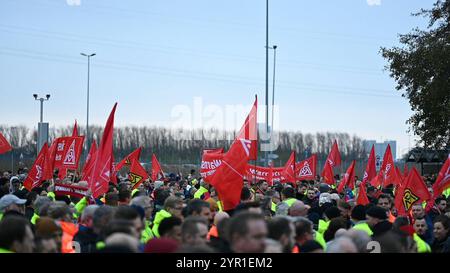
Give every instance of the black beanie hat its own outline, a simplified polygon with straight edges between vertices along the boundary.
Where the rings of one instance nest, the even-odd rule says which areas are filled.
[[[372,217],[382,220],[386,220],[387,218],[387,212],[384,208],[377,206],[373,206],[367,210],[366,214]]]
[[[351,218],[355,219],[356,220],[361,221],[366,219],[366,207],[362,205],[358,205],[354,207],[351,213]]]

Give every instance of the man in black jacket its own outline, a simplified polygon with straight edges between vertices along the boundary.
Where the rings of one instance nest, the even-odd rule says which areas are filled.
[[[372,238],[376,239],[375,238],[380,236],[384,234],[392,229],[392,223],[391,223],[386,219],[388,219],[388,215],[386,210],[378,206],[373,206],[367,210],[366,213],[367,222],[372,230],[373,232]]]

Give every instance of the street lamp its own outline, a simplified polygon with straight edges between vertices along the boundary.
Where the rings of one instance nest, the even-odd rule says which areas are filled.
[[[269,49],[273,49],[274,51],[273,71],[273,81],[272,100],[272,111],[271,126],[271,130],[270,135],[272,140],[273,135],[274,123],[274,107],[275,89],[275,83],[276,59],[276,53],[277,45],[273,45],[272,47],[268,47]],[[270,151],[270,153],[271,155],[273,151]]]
[[[86,137],[87,141],[86,152],[86,157],[88,152],[88,151],[90,148],[89,128],[89,88],[90,70],[90,58],[96,55],[96,53],[89,54],[81,53],[79,54],[86,57],[87,57],[88,61],[87,78],[87,110],[86,129]]]
[[[270,132],[269,131],[269,115],[268,117],[269,100],[268,95],[269,97],[268,78],[268,67],[269,63],[268,59],[268,55],[269,45],[268,47],[269,33],[268,29],[269,23],[269,0],[266,0],[266,57],[265,78],[265,91],[266,95],[265,99],[266,105],[266,133]],[[267,150],[265,153],[266,161],[266,165],[268,165],[268,163]]]
[[[37,150],[38,154],[43,144],[48,141],[48,123],[44,123],[43,120],[43,105],[44,101],[48,101],[50,98],[50,94],[46,94],[45,98],[41,97],[40,99],[37,94],[33,94],[34,99],[40,101],[40,121],[38,125],[38,138],[37,145],[38,145]]]

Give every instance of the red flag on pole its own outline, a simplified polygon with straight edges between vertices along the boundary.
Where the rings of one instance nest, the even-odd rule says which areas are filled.
[[[164,174],[159,162],[155,154],[153,154],[152,157],[152,173],[151,175],[152,181],[155,181],[161,178],[164,178]]]
[[[390,145],[388,143],[383,159],[382,165],[379,174],[382,186],[385,187],[391,184],[397,184],[400,182],[400,178],[397,177],[397,172],[396,172],[393,158]]]
[[[203,150],[202,160],[201,165],[200,173],[205,182],[211,183],[213,177],[216,172],[217,168],[221,165],[224,154],[223,155],[224,148],[219,148],[221,149],[209,149]]]
[[[353,190],[354,189],[355,177],[355,170],[354,170],[356,162],[357,161],[353,160],[346,172],[343,179],[340,183],[337,189],[337,193],[341,193],[345,186],[347,186],[351,189]]]
[[[286,177],[285,178],[291,182],[296,182],[296,176],[295,171],[296,173],[295,151],[292,151],[290,156],[289,158],[285,164],[282,174]]]
[[[433,189],[434,195],[436,198],[441,195],[443,191],[445,191],[449,186],[450,188],[450,153],[441,169],[435,182],[433,185]]]
[[[114,117],[117,104],[116,102],[108,118],[99,147],[97,152],[93,169],[92,174],[88,182],[94,198],[96,198],[108,191],[108,185],[111,179],[111,175],[113,174],[112,166],[113,162],[112,160],[113,150],[113,139]]]
[[[340,165],[341,163],[341,159],[340,152],[338,146],[337,141],[335,140],[332,146],[332,148],[327,158],[327,161],[329,161],[332,168]]]
[[[424,181],[415,168],[413,167],[408,176],[403,183],[396,194],[395,199],[395,207],[397,208],[399,215],[406,215],[411,209],[414,204],[429,200],[431,196]]]
[[[234,209],[240,203],[240,197],[243,185],[243,178],[245,174],[248,161],[251,159],[256,159],[257,149],[256,141],[257,137],[256,127],[257,117],[257,100],[256,98],[254,104],[237,137],[234,141],[229,150],[224,156],[221,164],[213,178],[211,183],[215,188],[218,194],[219,198],[223,203],[224,210]]]
[[[356,204],[359,205],[364,205],[364,206],[370,203],[369,199],[368,199],[366,191],[366,187],[367,181],[366,182],[362,182],[360,185],[357,198],[356,200]]]
[[[330,161],[326,160],[324,168],[321,174],[325,182],[326,183],[330,185],[334,185],[335,183],[334,175],[332,167]]]
[[[75,123],[73,128],[72,135],[74,137],[79,136],[77,122],[75,119]]]
[[[149,176],[145,170],[140,163],[138,159],[133,159],[131,165],[128,177],[132,185],[133,189],[137,188],[142,182],[146,180]]]
[[[81,180],[85,181],[89,181],[95,162],[97,150],[97,145],[95,139],[94,139],[92,143],[82,171],[82,176]]]
[[[6,153],[7,152],[11,150],[12,150],[12,148],[11,146],[4,136],[0,133],[0,154]]]
[[[236,137],[236,139],[244,139],[252,141],[248,149],[250,154],[249,160],[256,160],[257,158],[258,147],[257,146],[257,121],[256,123],[257,117],[257,98],[256,98],[252,108],[244,123]]]
[[[84,136],[78,136],[74,137],[61,137],[54,140],[56,147],[55,156],[53,162],[53,167],[59,169],[63,168],[72,169],[77,169],[80,159],[83,147]]]
[[[28,175],[23,184],[26,189],[30,191],[34,188],[39,186],[44,180],[52,178],[52,172],[49,159],[48,150],[48,146],[46,142],[40,151],[29,172]]]
[[[407,177],[409,172],[408,167],[409,166],[405,163],[404,165],[403,176],[405,179]]]
[[[374,145],[372,145],[371,151],[369,157],[363,177],[362,182],[364,183],[370,181],[372,181],[376,174],[375,156]]]
[[[316,176],[317,168],[317,156],[318,155],[314,154],[313,155],[305,160],[296,163],[297,180],[314,180]]]
[[[118,171],[125,165],[127,166],[131,166],[131,165],[134,159],[135,160],[139,161],[140,156],[142,148],[143,147],[139,147],[128,155],[121,161],[115,166],[115,170]]]

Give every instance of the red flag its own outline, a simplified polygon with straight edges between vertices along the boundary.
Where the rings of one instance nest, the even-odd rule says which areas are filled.
[[[142,182],[146,180],[149,176],[145,170],[140,163],[138,159],[134,159],[131,164],[130,171],[128,177],[133,187],[133,189],[137,188]]]
[[[317,156],[318,155],[314,154],[312,156],[300,162],[296,163],[297,180],[314,180],[316,176],[317,166]]]
[[[79,136],[77,122],[75,119],[75,123],[73,129],[72,136],[74,137]]]
[[[362,182],[360,185],[359,192],[358,190],[358,195],[356,200],[356,204],[359,205],[364,205],[364,206],[370,203],[370,202],[367,196],[366,190],[366,186],[367,180],[366,182]]]
[[[53,163],[53,167],[59,169],[63,168],[72,169],[77,169],[82,151],[83,148],[84,136],[78,136],[76,137],[61,137],[54,140],[56,147]]]
[[[397,173],[395,169],[394,161],[393,159],[390,145],[388,143],[383,159],[382,165],[379,174],[379,178],[383,187],[385,187],[391,184],[398,184],[401,180],[397,177]]]
[[[397,165],[395,168],[397,179],[398,177],[398,181],[397,185],[401,184],[404,178],[399,168],[398,167]]]
[[[240,132],[228,151],[223,157],[221,166],[217,170],[213,178],[211,183],[215,188],[219,197],[223,204],[224,210],[234,209],[240,203],[240,197],[243,185],[243,178],[246,171],[248,160],[252,159],[256,159],[256,155],[257,149],[256,144],[257,100],[255,98],[255,102]]]
[[[364,183],[368,181],[372,181],[376,175],[375,155],[374,146],[374,144],[371,149],[371,150],[368,161],[363,177],[362,182]]]
[[[353,160],[346,172],[343,179],[340,183],[337,189],[337,193],[341,193],[345,186],[347,186],[351,189],[353,190],[354,189],[355,177],[355,170],[354,170],[356,162],[357,161]]]
[[[140,156],[142,148],[143,147],[139,147],[128,155],[121,161],[115,166],[116,171],[119,171],[124,165],[131,166],[131,165],[134,159],[135,160],[139,161]]]
[[[213,177],[216,172],[217,168],[221,165],[223,156],[223,148],[219,148],[221,149],[211,149],[203,150],[202,160],[201,165],[200,173],[205,182],[211,183]]]
[[[244,123],[236,137],[236,139],[243,139],[250,140],[251,142],[247,149],[249,150],[250,156],[249,160],[256,160],[257,158],[258,147],[257,146],[257,121],[256,123],[257,117],[257,97],[249,114],[246,118]]]
[[[46,142],[40,151],[29,172],[28,175],[23,184],[26,189],[30,191],[34,188],[39,186],[41,183],[47,179],[52,179],[52,172],[48,155],[48,146]]]
[[[97,149],[97,145],[95,139],[94,139],[92,144],[91,145],[90,150],[86,159],[82,172],[82,176],[81,180],[84,181],[89,181],[89,176],[90,178],[95,162],[96,155]]]
[[[407,177],[409,172],[408,167],[409,166],[405,163],[404,165],[403,176],[405,179]]]
[[[224,210],[234,209],[239,204],[241,192],[243,185],[243,180],[248,160],[250,156],[250,152],[251,140],[243,139],[236,139],[228,152],[223,157],[221,166],[217,170],[212,180],[212,184],[218,193],[219,199],[223,202]]]
[[[161,178],[164,178],[164,174],[161,167],[159,162],[155,154],[153,154],[152,157],[152,171],[151,178],[152,176],[152,181],[155,181]],[[161,177],[158,176],[162,175],[161,176]]]
[[[332,148],[327,158],[327,161],[329,161],[332,168],[340,165],[341,163],[341,159],[340,152],[338,146],[337,141],[335,140],[332,146]]]
[[[0,133],[0,154],[6,153],[7,152],[11,150],[12,150],[12,148],[11,146],[4,136]]]
[[[295,151],[292,151],[291,154],[284,167],[282,173],[290,182],[296,182],[296,170],[295,155]]]
[[[117,104],[116,102],[108,118],[99,147],[97,152],[93,169],[92,174],[88,182],[94,198],[96,198],[108,191],[108,185],[110,180],[113,173],[112,167],[113,161],[112,162],[113,146],[113,139],[114,117],[115,112]]]
[[[443,191],[450,187],[450,154],[449,154],[447,159],[442,167],[434,184],[433,183],[433,187],[434,197],[436,198],[441,195]]]
[[[327,160],[325,163],[324,168],[321,174],[325,182],[326,183],[330,185],[334,185],[335,183],[333,170],[331,165],[330,161]]]
[[[403,184],[399,189],[398,193],[396,193],[395,200],[395,207],[397,208],[399,215],[406,215],[410,210],[414,204],[429,200],[431,196],[424,181],[415,168],[413,167],[408,176],[405,180]]]
[[[341,163],[341,158],[338,146],[337,141],[335,140],[332,146],[332,148],[328,156],[322,172],[321,175],[324,179],[326,183],[331,185],[335,184],[333,169],[333,167],[339,166]]]

